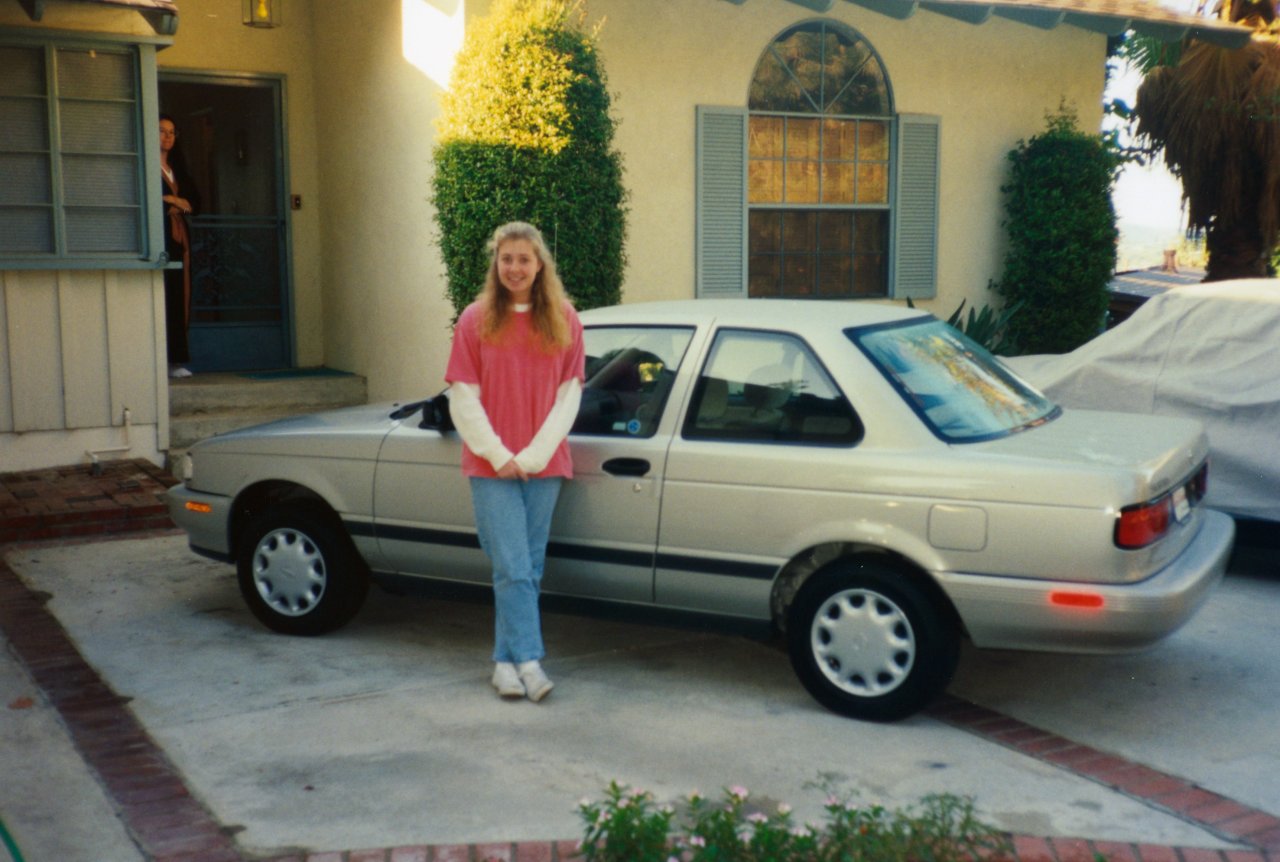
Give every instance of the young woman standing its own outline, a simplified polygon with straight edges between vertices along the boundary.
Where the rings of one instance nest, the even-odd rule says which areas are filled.
[[[470,481],[479,540],[492,565],[496,612],[493,685],[501,696],[542,700],[553,685],[539,664],[544,655],[538,601],[551,520],[562,481],[573,476],[567,438],[579,407],[584,371],[582,326],[556,273],[554,261],[539,231],[529,223],[513,222],[496,229],[489,245],[491,261],[482,294],[459,317],[447,370],[451,415],[463,442],[462,469]]]

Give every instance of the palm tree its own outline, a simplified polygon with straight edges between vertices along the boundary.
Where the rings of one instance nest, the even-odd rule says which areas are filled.
[[[1255,36],[1245,48],[1227,49],[1194,40],[1180,50],[1166,51],[1141,42],[1127,48],[1126,54],[1149,67],[1134,105],[1138,138],[1155,150],[1162,149],[1167,166],[1181,182],[1191,228],[1205,232],[1208,257],[1206,281],[1268,275],[1267,264],[1280,236],[1280,51],[1274,31],[1275,10],[1270,1],[1232,0],[1222,11],[1223,18],[1255,27]]]

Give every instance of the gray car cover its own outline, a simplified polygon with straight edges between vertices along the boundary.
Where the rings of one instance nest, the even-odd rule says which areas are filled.
[[[1196,418],[1205,426],[1211,446],[1207,505],[1238,516],[1280,521],[1280,280],[1252,279],[1175,287],[1145,302],[1129,319],[1068,354],[1002,358],[1014,371],[1063,407],[1148,413]]]

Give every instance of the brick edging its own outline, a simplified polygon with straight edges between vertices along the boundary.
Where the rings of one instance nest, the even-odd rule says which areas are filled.
[[[0,557],[0,624],[16,655],[52,707],[57,710],[78,752],[96,775],[139,849],[153,862],[242,862],[239,852],[211,814],[191,795],[183,778],[127,706],[128,700],[113,691],[85,660],[61,625],[45,606],[48,597],[30,590]]]
[[[1189,823],[1227,841],[1253,848],[1237,857],[1211,851],[1181,849],[1184,862],[1195,859],[1280,860],[1280,817],[1241,803],[1186,780],[1072,740],[951,695],[944,695],[927,711],[930,716],[989,741],[1070,772]],[[1219,855],[1202,856],[1207,852]],[[1130,858],[1121,854],[1117,859]]]

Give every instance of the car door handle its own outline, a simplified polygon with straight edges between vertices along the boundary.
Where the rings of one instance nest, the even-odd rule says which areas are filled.
[[[617,476],[633,476],[638,477],[646,475],[652,467],[647,459],[622,457],[608,460],[602,465],[605,472]]]

